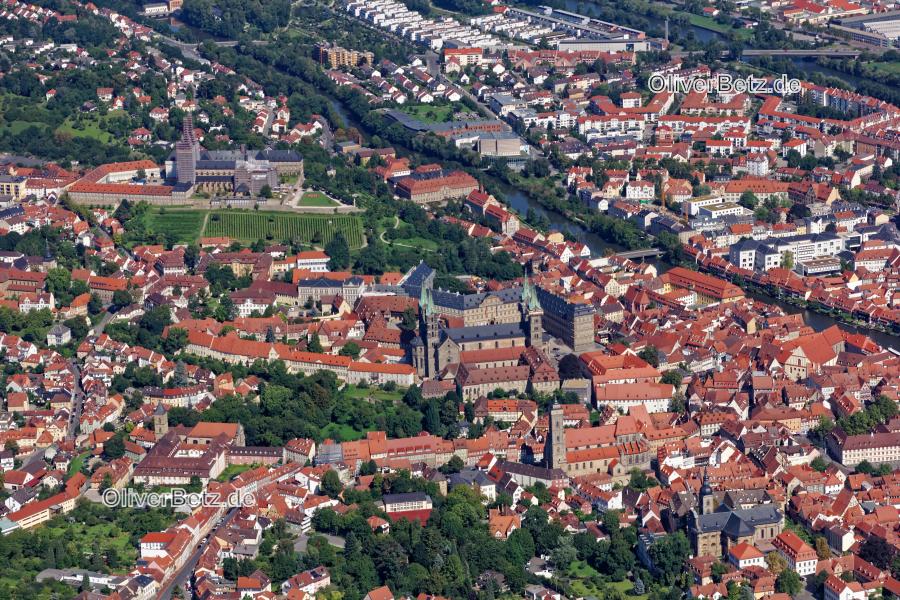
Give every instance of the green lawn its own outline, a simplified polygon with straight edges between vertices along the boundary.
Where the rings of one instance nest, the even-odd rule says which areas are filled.
[[[5,125],[5,130],[14,135],[20,133],[25,130],[32,126],[40,128],[44,128],[47,126],[43,123],[37,122],[20,121],[18,120],[12,122]]]
[[[354,385],[347,385],[343,390],[350,398],[363,399],[388,400],[394,402],[402,400],[406,390],[399,388],[393,391],[386,391],[377,387],[361,388]]]
[[[76,473],[80,471],[86,459],[90,454],[90,452],[85,452],[76,456],[71,462],[67,471],[67,477],[71,477]]]
[[[362,247],[364,241],[361,221],[357,215],[323,215],[301,214],[273,211],[225,210],[211,212],[202,235],[210,237],[227,237],[244,242],[252,242],[262,239],[283,242],[296,238],[302,242],[312,242],[323,245],[328,243],[338,231],[342,232],[352,249]]]
[[[415,237],[411,238],[400,238],[392,241],[400,245],[413,246],[426,251],[436,251],[438,248],[438,243],[433,240],[431,240],[419,237]]]
[[[707,29],[726,35],[730,33],[734,35],[739,39],[748,39],[753,36],[753,30],[749,29],[736,29],[727,24],[720,23],[711,17],[689,13],[682,13],[689,15],[690,23],[695,26]]]
[[[216,479],[218,482],[225,482],[229,481],[236,476],[246,471],[247,471],[252,469],[259,465],[253,464],[247,465],[233,464],[226,467]]]
[[[113,135],[101,128],[100,123],[101,119],[113,117],[126,114],[123,110],[115,110],[102,117],[97,113],[82,117],[79,128],[76,128],[76,121],[71,117],[67,118],[61,126],[57,128],[57,132],[62,133],[68,133],[74,136],[83,137],[91,137],[105,143],[109,143],[113,141]]]
[[[459,111],[459,105],[454,103],[444,105],[432,105],[426,104],[404,105],[400,110],[426,123],[435,123],[446,122],[450,120],[455,112]]]
[[[322,193],[313,191],[314,192],[306,192],[303,194],[298,202],[298,206],[309,207],[331,207],[335,206],[335,203]]]
[[[602,579],[603,575],[584,561],[575,561],[569,567],[565,575],[569,578],[569,582],[574,592],[580,597],[592,596],[599,597],[604,597],[604,590],[599,588],[595,583],[598,578]],[[633,587],[632,581],[626,580],[619,582],[607,582],[603,585],[617,590],[628,599],[639,600],[647,600],[649,594],[637,595],[632,595],[631,591]]]
[[[138,555],[138,550],[130,541],[130,535],[114,524],[101,522],[90,526],[82,523],[67,523],[61,527],[56,527],[48,524],[46,528],[49,536],[55,539],[70,540],[80,540],[78,547],[80,551],[89,554],[92,550],[92,544],[96,539],[103,551],[109,548],[114,548],[119,556],[122,567],[115,570],[119,572],[127,572],[129,566],[133,564]]]
[[[865,62],[865,66],[870,68],[880,73],[891,75],[895,75],[900,74],[900,63],[894,62]]]
[[[574,561],[569,568],[569,574],[574,577],[579,577],[584,578],[599,575],[599,572],[584,561]]]
[[[171,233],[176,237],[178,242],[195,242],[199,238],[204,219],[208,211],[200,210],[182,210],[169,208],[153,207],[148,213],[147,219],[149,228],[154,231]]]
[[[361,439],[365,436],[365,432],[361,432],[346,424],[331,423],[322,430],[323,435],[328,438],[338,441],[353,441]]]
[[[98,124],[90,123],[85,123],[82,129],[77,129],[71,121],[67,119],[56,131],[59,133],[67,133],[75,137],[90,137],[104,143],[110,143],[112,135],[99,128]]]

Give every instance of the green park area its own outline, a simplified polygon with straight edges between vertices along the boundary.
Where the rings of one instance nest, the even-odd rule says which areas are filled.
[[[104,143],[110,143],[113,139],[113,135],[101,127],[100,115],[95,112],[87,116],[80,116],[76,119],[69,117],[56,129],[57,133],[67,133],[74,136],[90,137]],[[121,110],[111,111],[105,116],[105,119],[126,114]]]
[[[321,192],[311,191],[309,192],[304,192],[297,205],[301,207],[332,207],[336,205],[335,202],[330,199]]]
[[[450,121],[454,113],[461,108],[457,103],[442,105],[424,104],[406,105],[401,108],[402,111],[426,123],[440,123]]]

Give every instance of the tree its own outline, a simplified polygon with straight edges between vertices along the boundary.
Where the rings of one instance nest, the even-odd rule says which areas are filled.
[[[817,555],[820,560],[826,560],[831,558],[831,551],[828,545],[826,538],[822,536],[818,536],[815,540],[815,547]]]
[[[560,360],[558,368],[560,378],[564,380],[571,379],[576,379],[582,377],[582,371],[579,357],[574,354],[568,354]]]
[[[722,576],[730,570],[727,565],[717,560],[711,567],[711,576],[714,582],[718,583],[721,582]]]
[[[328,470],[322,478],[321,487],[323,493],[332,498],[337,498],[344,489],[337,472],[333,470]]]
[[[635,468],[630,473],[630,478],[628,487],[636,491],[642,492],[658,484],[657,481],[639,469]]]
[[[824,472],[827,468],[828,464],[821,456],[817,456],[810,464],[812,468],[819,472]]]
[[[186,365],[183,361],[179,360],[176,364],[175,371],[173,377],[173,385],[176,387],[184,387],[190,383]]]
[[[778,552],[770,552],[765,558],[769,571],[776,575],[778,575],[787,568],[787,564],[784,558]]]
[[[264,198],[272,198],[272,194],[273,195],[271,186],[267,184],[266,184],[261,187],[260,191],[260,195]]]
[[[103,304],[101,299],[97,293],[92,293],[89,300],[87,308],[88,308],[88,312],[92,315],[96,315],[103,311]]]
[[[307,343],[307,351],[316,353],[320,353],[324,352],[321,342],[317,334],[313,334],[311,338]]]
[[[620,529],[620,512],[617,510],[608,510],[603,513],[602,520],[603,527],[606,532],[611,535],[617,533]]]
[[[669,384],[673,386],[677,389],[681,385],[682,381],[682,376],[680,370],[676,369],[666,371],[662,376],[661,383]]]
[[[740,205],[750,210],[755,210],[758,204],[758,199],[753,192],[748,190],[743,193],[740,197],[739,202]]]
[[[884,539],[874,536],[869,536],[860,547],[858,553],[859,557],[871,563],[882,570],[889,568],[894,557],[894,549]]]
[[[184,253],[184,261],[186,266],[189,270],[193,271],[196,266],[199,259],[200,254],[200,250],[195,244],[191,244],[186,247]]]
[[[645,361],[650,365],[654,367],[659,367],[659,362],[658,351],[656,347],[652,345],[648,345],[639,352],[638,353],[638,357]]]
[[[359,346],[356,342],[351,342],[346,343],[341,349],[339,353],[342,356],[348,356],[354,359],[358,358],[360,354],[361,350]]]
[[[785,250],[782,256],[782,266],[784,269],[791,270],[794,268],[794,257],[792,252],[788,250]]]
[[[568,569],[572,562],[577,561],[577,552],[573,544],[571,537],[568,536],[560,538],[559,543],[553,550],[551,555],[551,559],[553,563],[559,570],[564,571]]]
[[[398,326],[401,330],[410,332],[418,330],[418,318],[415,309],[411,307],[404,309]]]
[[[793,597],[803,589],[803,583],[800,577],[795,571],[788,569],[783,569],[776,579],[776,590],[781,593],[786,593]]]
[[[133,302],[133,298],[131,293],[127,290],[116,290],[112,297],[112,302],[113,306],[117,308],[121,308],[129,305]]]
[[[679,531],[663,537],[651,545],[649,549],[650,556],[662,579],[667,585],[671,585],[675,580],[685,569],[685,561],[689,558],[691,551],[690,542],[683,532]]]
[[[219,304],[214,313],[214,318],[219,321],[224,322],[233,320],[236,314],[236,310],[233,302],[230,296],[223,294],[219,301]]]
[[[857,473],[867,474],[871,474],[875,468],[868,460],[864,460],[857,464],[856,469]]]
[[[325,246],[325,251],[328,255],[330,259],[328,265],[330,270],[342,270],[347,269],[350,265],[350,249],[348,243],[342,232],[338,232]]]
[[[440,470],[445,474],[459,473],[465,466],[465,464],[461,458],[457,455],[453,455],[449,461]]]
[[[679,391],[674,393],[669,405],[669,411],[680,414],[687,412],[688,407],[686,398],[683,392]]]
[[[104,443],[103,454],[109,459],[114,459],[122,457],[125,452],[123,437],[120,435],[115,435]]]

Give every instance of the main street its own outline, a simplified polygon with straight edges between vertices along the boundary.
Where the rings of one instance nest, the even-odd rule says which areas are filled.
[[[190,579],[202,553],[206,550],[210,540],[220,528],[227,527],[237,514],[237,508],[231,508],[226,514],[220,525],[219,525],[198,545],[185,563],[159,592],[157,598],[161,600],[169,600],[172,596],[173,592],[176,587],[183,587]]]

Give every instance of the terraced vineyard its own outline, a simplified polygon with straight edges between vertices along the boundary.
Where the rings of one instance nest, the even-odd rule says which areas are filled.
[[[278,242],[288,241],[295,238],[305,242],[313,242],[324,245],[332,239],[336,232],[341,231],[352,248],[360,248],[363,243],[362,225],[358,217],[351,215],[315,215],[272,212],[230,211],[216,211],[210,213],[203,235],[209,237],[225,236],[243,242],[250,242],[262,239]]]

